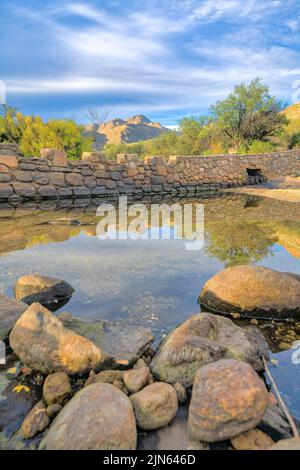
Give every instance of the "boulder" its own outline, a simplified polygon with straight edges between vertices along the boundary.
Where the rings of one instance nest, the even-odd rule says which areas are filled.
[[[199,303],[206,308],[217,313],[229,314],[237,312],[243,316],[270,318],[275,318],[300,317],[300,281],[292,274],[279,272],[259,266],[243,265],[228,268],[217,274],[207,281],[202,290],[199,299]]]
[[[225,358],[230,358],[248,362],[257,370],[263,370],[263,365],[261,359],[261,355],[268,356],[267,350],[267,346],[263,337],[256,327],[244,329],[236,325],[229,319],[204,312],[193,316],[172,332],[165,338],[151,362],[150,367],[154,375],[160,380],[174,384],[179,382],[186,387],[192,385],[196,371],[203,365]]]
[[[4,340],[8,335],[12,329],[14,325],[18,319],[25,311],[28,307],[28,305],[20,301],[7,297],[3,295],[0,295],[0,340]]]
[[[151,378],[151,376],[150,371],[148,367],[144,367],[139,369],[133,370],[135,369],[129,370],[124,372],[123,381],[130,393],[135,393],[139,391],[148,384]]]
[[[20,430],[21,434],[24,439],[31,439],[45,430],[50,424],[50,420],[45,407],[43,401],[39,401],[33,408],[27,416],[23,422]]]
[[[97,374],[91,373],[85,384],[85,386],[87,386],[96,383],[107,383],[112,384],[116,381],[123,381],[123,376],[124,372],[117,370],[106,370]]]
[[[67,374],[63,372],[56,372],[56,373],[49,375],[46,379],[43,386],[43,397],[47,405],[60,404],[64,404],[65,400],[70,396],[72,391],[71,384],[69,378]]]
[[[266,434],[258,429],[252,429],[245,432],[240,435],[235,437],[231,439],[231,443],[235,450],[245,451],[246,450],[264,450],[271,446],[275,442]]]
[[[29,274],[18,279],[14,286],[15,297],[29,305],[35,302],[39,302],[46,307],[51,309],[52,311],[57,309],[68,302],[74,292],[74,290],[72,286],[63,280],[43,276],[36,274]]]
[[[250,365],[240,361],[224,359],[202,367],[196,372],[193,388],[188,420],[189,431],[192,438],[207,442],[216,442],[232,438],[255,427],[260,423],[269,403],[268,392],[263,382]]]
[[[278,441],[277,443],[273,445],[266,449],[266,450],[277,451],[283,451],[300,450],[300,438],[292,438],[290,439],[286,439]]]
[[[170,423],[177,413],[178,409],[178,398],[175,389],[169,384],[161,382],[156,382],[156,383],[149,385],[142,390],[132,395],[130,398],[132,402],[138,426],[142,429],[147,430],[154,430],[165,426]]]
[[[132,406],[130,401],[126,395],[111,385],[97,383],[84,388],[72,398],[55,419],[49,431],[40,446],[40,449],[52,450],[135,450],[137,437],[136,424]]]
[[[154,339],[150,329],[130,324],[126,321],[111,322],[101,320],[78,318],[67,313],[63,313],[58,316],[66,327],[73,330],[91,340],[97,346],[108,356],[113,358],[115,364],[119,367],[129,368],[148,350]]]
[[[106,360],[106,358],[102,351],[89,340],[64,327],[60,320],[54,316],[51,312],[38,303],[34,303],[26,310],[18,320],[10,334],[9,338],[10,346],[24,364],[33,369],[38,370],[46,374],[59,371],[69,374],[79,374],[87,371],[101,368]]]

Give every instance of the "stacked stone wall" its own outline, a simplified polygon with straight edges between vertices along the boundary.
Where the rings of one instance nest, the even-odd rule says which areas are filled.
[[[82,198],[128,195],[136,197],[152,194],[191,195],[208,190],[211,191],[257,183],[289,175],[298,175],[300,171],[300,150],[250,156],[230,155],[208,156],[195,156],[147,157],[140,159],[134,155],[119,155],[116,161],[110,161],[99,155],[85,155],[83,160],[73,161],[68,161],[62,157],[61,152],[51,154],[51,158],[25,158],[21,156],[16,146],[0,144],[0,201],[18,201],[34,199]]]

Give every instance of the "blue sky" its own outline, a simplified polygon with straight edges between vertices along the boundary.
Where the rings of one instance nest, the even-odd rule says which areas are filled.
[[[0,67],[0,79],[6,83],[8,103],[19,108],[23,113],[40,114],[45,118],[60,117],[74,118],[79,122],[86,122],[89,108],[98,108],[99,112],[109,110],[111,118],[128,116],[141,113],[166,125],[175,125],[183,115],[207,113],[210,104],[226,96],[235,84],[260,76],[283,101],[288,102],[300,100],[300,0],[89,0],[85,1],[1,0],[0,30],[1,34]]]

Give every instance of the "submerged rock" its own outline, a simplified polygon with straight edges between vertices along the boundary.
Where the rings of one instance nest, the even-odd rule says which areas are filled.
[[[27,416],[22,424],[20,431],[23,438],[26,439],[31,439],[45,430],[49,426],[50,422],[49,416],[46,411],[46,408],[43,401],[39,401],[34,407]]]
[[[264,450],[271,446],[274,442],[268,435],[258,429],[253,429],[242,433],[242,434],[231,439],[231,443],[234,449],[242,451],[245,450]]]
[[[240,361],[230,360],[222,360],[202,367],[196,373],[189,412],[188,424],[190,433],[193,439],[208,442],[222,441],[236,436],[257,426],[263,417],[269,403],[268,391],[261,379],[250,365]]]
[[[176,416],[178,409],[178,398],[175,389],[169,384],[161,382],[156,382],[156,383],[149,385],[142,390],[132,395],[130,398],[132,402],[138,426],[142,429],[147,430],[154,430],[165,426],[172,421],[172,419]]]
[[[37,275],[39,274],[31,274],[20,277],[14,286],[14,291],[16,299],[20,300],[29,305],[35,302],[39,302],[44,306],[54,311],[66,304],[74,292],[74,288],[69,284],[63,280]]]
[[[111,322],[100,320],[77,318],[67,313],[63,313],[58,316],[62,322],[66,327],[91,340],[97,346],[103,350],[106,355],[113,358],[115,366],[129,368],[148,350],[154,339],[150,329],[128,324],[128,322]]]
[[[243,329],[235,324],[228,318],[207,313],[201,313],[193,316],[166,337],[152,361],[150,367],[155,376],[160,380],[174,384],[178,382],[187,387],[192,385],[196,371],[199,367],[223,358],[230,358],[248,362],[257,370],[263,370],[263,365],[261,359],[261,355],[268,356],[267,350],[267,346],[260,332],[254,326],[249,329]]]
[[[217,274],[207,281],[202,290],[199,299],[199,303],[205,307],[217,313],[230,314],[236,312],[244,316],[250,316],[268,318],[272,317],[279,318],[295,317],[296,318],[300,316],[300,281],[298,277],[292,274],[279,272],[259,266],[243,265],[228,268]]]
[[[3,295],[0,295],[0,340],[4,340],[9,334],[17,320],[28,307],[28,305],[20,301],[7,297]]]
[[[48,405],[59,404],[64,404],[65,400],[70,396],[72,391],[71,384],[69,378],[67,374],[63,372],[56,372],[56,373],[49,375],[46,379],[43,386],[43,397]]]
[[[134,369],[127,371],[124,372],[123,380],[125,385],[129,391],[129,392],[134,393],[138,392],[139,391],[148,384],[151,378],[151,376],[150,371],[148,367],[144,367],[139,369],[134,370]]]
[[[48,310],[38,303],[33,304],[24,312],[15,325],[9,337],[10,346],[24,364],[29,367],[47,374],[54,372],[64,372],[71,375],[85,372],[91,370],[96,370],[104,364],[107,358],[99,348],[94,345],[91,341],[64,327],[61,321],[57,318]]]
[[[135,450],[137,437],[136,424],[132,404],[125,394],[109,384],[93,384],[83,389],[72,398],[59,414],[53,423],[48,433],[41,443],[40,448],[46,450]]]

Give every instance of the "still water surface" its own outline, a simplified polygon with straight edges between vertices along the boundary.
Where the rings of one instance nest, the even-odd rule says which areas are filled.
[[[63,310],[82,317],[114,320],[125,319],[129,324],[147,326],[154,332],[156,345],[167,332],[199,310],[197,298],[205,281],[225,267],[240,264],[252,263],[283,271],[288,271],[300,274],[300,204],[238,195],[227,195],[222,197],[199,199],[193,202],[204,204],[205,216],[205,247],[200,251],[186,251],[184,241],[171,240],[100,240],[96,235],[96,226],[100,219],[96,217],[96,205],[77,207],[69,201],[69,207],[59,208],[52,204],[36,207],[30,205],[17,209],[6,207],[0,208],[0,293],[12,295],[12,286],[19,277],[30,272],[61,278],[69,282],[75,289],[75,294]],[[271,370],[286,401],[294,415],[300,420],[300,348],[291,348],[300,337],[300,323],[286,325],[262,321],[259,325],[269,342],[271,357],[279,362],[271,366]],[[80,226],[57,222],[62,217],[80,222]]]

